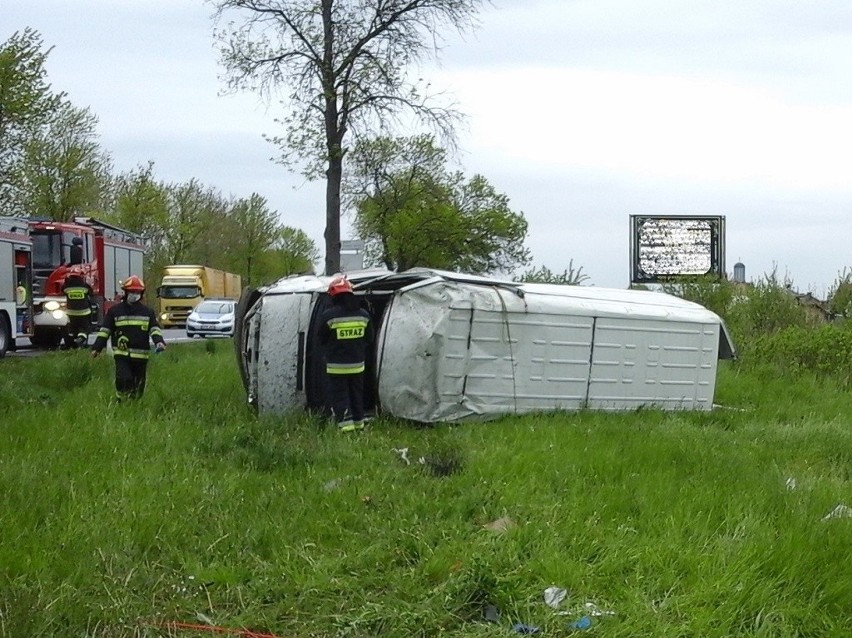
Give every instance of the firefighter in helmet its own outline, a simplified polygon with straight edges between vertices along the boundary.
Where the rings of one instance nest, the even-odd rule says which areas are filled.
[[[92,318],[93,294],[91,286],[87,283],[79,273],[71,272],[66,276],[62,291],[66,298],[66,313],[68,317],[67,333],[65,339],[67,347],[81,347],[87,344]]]
[[[361,307],[349,281],[342,274],[332,280],[327,291],[333,303],[321,316],[319,339],[326,348],[327,403],[341,432],[363,429],[364,417],[364,379],[366,366],[367,346],[373,339],[373,331],[369,313]]]
[[[83,239],[80,237],[75,236],[72,241],[69,253],[69,265],[78,265],[84,263]]]
[[[157,352],[164,350],[166,346],[155,312],[141,302],[146,287],[140,277],[132,275],[122,283],[123,299],[108,310],[92,347],[92,357],[97,357],[110,339],[115,366],[115,385],[118,399],[139,398],[143,395],[145,387],[147,364],[150,353],[150,340],[155,344]]]

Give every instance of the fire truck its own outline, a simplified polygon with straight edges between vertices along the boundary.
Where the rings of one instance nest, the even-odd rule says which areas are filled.
[[[80,275],[92,288],[95,300],[92,316],[93,324],[99,323],[104,314],[119,298],[121,282],[132,274],[142,275],[145,241],[141,236],[89,217],[78,217],[70,222],[59,222],[32,218],[28,220],[29,236],[32,246],[32,284],[33,314],[31,342],[36,347],[56,347],[67,335],[68,318],[65,310],[66,298],[61,291],[67,276],[72,273]]]
[[[30,337],[32,333],[33,301],[30,292],[32,288],[32,243],[29,236],[28,220],[14,217],[0,217],[0,358],[4,357],[7,351],[15,350],[17,337]]]

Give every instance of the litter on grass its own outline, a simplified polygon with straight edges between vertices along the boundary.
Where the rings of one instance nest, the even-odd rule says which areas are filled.
[[[600,608],[593,602],[587,600],[584,605],[585,610],[589,616],[595,617],[614,616],[616,612],[608,610],[604,610]]]
[[[852,518],[852,508],[844,504],[838,504],[832,511],[822,518],[823,521],[832,519],[843,518]]]
[[[483,527],[488,530],[495,533],[500,534],[504,533],[516,527],[516,523],[509,516],[504,516],[484,525]]]
[[[547,605],[555,609],[567,598],[567,589],[551,586],[544,591],[544,600]]]
[[[583,616],[575,621],[569,624],[570,629],[582,630],[589,629],[592,625],[592,619],[588,616]]]
[[[513,632],[520,634],[531,635],[537,634],[541,631],[538,627],[521,623],[516,623],[512,628]]]
[[[488,622],[499,622],[501,614],[498,608],[494,605],[486,605],[483,613],[484,619]]]
[[[406,465],[410,465],[411,463],[408,457],[408,452],[409,448],[405,447],[406,448],[392,448],[392,451],[398,454],[400,458]]]

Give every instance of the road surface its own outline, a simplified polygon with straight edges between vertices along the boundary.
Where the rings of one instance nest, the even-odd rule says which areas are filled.
[[[16,340],[17,349],[14,351],[11,350],[7,352],[7,357],[28,357],[35,356],[45,351],[31,347],[29,339],[25,338],[20,338]],[[167,344],[193,341],[192,338],[187,337],[184,329],[171,328],[173,329],[163,329],[163,336]],[[93,343],[95,338],[94,334],[90,334],[89,339],[89,344]]]

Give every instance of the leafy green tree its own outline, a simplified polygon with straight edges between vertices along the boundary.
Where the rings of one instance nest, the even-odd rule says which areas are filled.
[[[194,178],[187,183],[167,186],[167,219],[163,234],[163,251],[166,258],[166,264],[195,263],[211,264],[212,250],[200,241],[214,224],[216,219],[222,219],[227,204],[216,189],[204,186]]]
[[[63,103],[49,121],[26,145],[23,160],[18,169],[16,180],[22,190],[22,197],[27,211],[31,214],[42,216],[58,221],[68,221],[77,216],[102,211],[109,189],[111,161],[107,153],[100,148],[96,131],[98,119],[89,109],[75,107],[69,103]]]
[[[573,263],[573,259],[571,259],[567,268],[560,273],[553,272],[548,267],[543,265],[538,268],[530,268],[524,271],[518,281],[529,283],[542,283],[568,285],[580,285],[589,280],[589,276],[582,272],[582,266],[575,268]]]
[[[523,244],[527,231],[527,223],[522,213],[512,212],[507,197],[499,192],[480,174],[467,181],[462,173],[448,171],[446,164],[446,151],[436,145],[433,136],[423,135],[409,138],[380,138],[360,143],[352,152],[351,172],[346,184],[347,199],[355,211],[355,226],[364,243],[367,263],[381,263],[390,269],[402,270],[418,266],[483,273],[499,271],[508,272],[529,262],[529,251]]]
[[[241,273],[245,280],[243,285],[254,285],[259,278],[263,257],[273,246],[279,235],[280,227],[277,212],[270,210],[266,199],[254,192],[249,198],[236,200],[227,213],[224,228],[228,230],[229,235],[223,243],[228,246],[228,251],[234,264],[234,270]]]
[[[18,187],[19,179],[16,168],[23,159],[26,146],[57,110],[64,97],[64,93],[53,93],[47,79],[45,64],[51,49],[44,50],[42,39],[37,31],[27,28],[22,32],[16,32],[0,46],[0,214],[19,214],[24,213]]]
[[[438,52],[441,39],[448,27],[461,31],[472,25],[477,11],[484,0],[362,0],[355,2],[340,0],[213,0],[219,21],[235,12],[245,19],[239,24],[231,22],[217,34],[223,44],[221,52],[231,88],[257,90],[269,97],[281,86],[288,87],[281,123],[286,131],[283,136],[270,138],[283,150],[279,161],[288,166],[302,161],[305,175],[313,180],[324,174],[326,181],[325,271],[329,273],[340,271],[341,189],[349,137],[368,136],[397,122],[403,113],[431,126],[451,139],[457,114],[450,106],[439,106],[422,79],[409,78],[410,66]]]
[[[264,259],[266,276],[262,281],[269,282],[288,275],[310,272],[314,272],[314,264],[320,259],[320,254],[315,244],[303,230],[287,226],[281,226],[272,250],[268,251]]]
[[[833,315],[847,319],[852,317],[852,272],[848,269],[844,269],[838,276],[828,295],[829,308]]]
[[[144,235],[150,240],[154,240],[158,231],[164,226],[168,215],[168,188],[162,183],[157,181],[153,174],[153,161],[119,176],[113,181],[114,198],[112,219],[118,226]]]
[[[117,226],[142,235],[146,240],[148,248],[146,254],[144,279],[153,282],[158,279],[164,266],[168,264],[168,257],[166,253],[165,240],[169,217],[169,189],[164,183],[157,181],[153,173],[153,162],[114,177],[112,188],[112,208],[105,217],[110,222]]]

